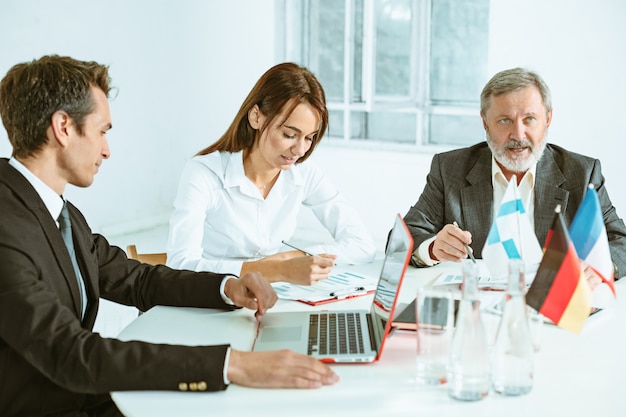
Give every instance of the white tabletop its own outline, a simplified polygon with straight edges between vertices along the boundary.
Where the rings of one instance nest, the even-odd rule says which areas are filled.
[[[623,357],[626,350],[625,322],[626,304],[621,298],[613,306],[589,318],[580,335],[575,335],[549,324],[542,325],[541,346],[535,357],[534,387],[528,395],[520,397],[503,397],[492,392],[483,400],[470,403],[458,402],[448,397],[446,386],[423,386],[415,381],[416,336],[409,332],[398,332],[389,337],[380,362],[369,364],[332,365],[341,380],[336,385],[314,390],[253,389],[232,385],[224,392],[202,393],[150,391],[138,392],[113,392],[112,396],[120,410],[128,417],[151,416],[315,416],[428,416],[491,416],[504,417],[527,416],[622,416],[626,414],[626,362]],[[155,307],[139,317],[120,333],[120,339],[193,345],[229,343],[236,349],[249,350],[252,345],[255,329],[253,312],[245,310],[230,312],[206,309]],[[408,268],[400,295],[400,303],[409,303],[415,296],[416,288],[432,283],[441,272],[458,272],[458,264],[442,264],[424,269]],[[314,307],[293,301],[280,300],[273,310],[288,311],[299,310],[368,308],[372,300],[371,295]],[[375,263],[347,268],[353,271],[378,276],[381,263]],[[493,334],[497,325],[497,317],[485,313],[486,328]],[[616,283],[618,296],[626,296],[626,278]]]

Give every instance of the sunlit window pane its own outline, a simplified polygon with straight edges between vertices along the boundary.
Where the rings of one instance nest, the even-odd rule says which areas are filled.
[[[356,0],[354,3],[354,29],[355,37],[354,35],[353,72],[353,76],[351,102],[363,102],[362,84],[363,64],[363,39],[364,33],[363,4],[363,0]]]
[[[412,113],[380,112],[369,113],[370,123],[370,139],[382,141],[405,143],[415,143],[416,137],[416,115]]]
[[[325,136],[331,136],[337,138],[343,137],[343,128],[344,124],[343,117],[343,111],[334,111],[330,110],[329,113],[329,119],[328,128],[327,132]]]
[[[415,143],[416,135],[416,115],[411,113],[385,112],[351,112],[351,128],[352,140],[360,140],[377,141],[401,143]]]
[[[345,1],[325,0],[312,0],[310,8],[311,19],[310,58],[312,68],[325,90],[328,100],[341,101],[343,97],[344,49]]]
[[[401,96],[405,97],[410,95],[411,61],[412,46],[411,37],[412,12],[411,5],[411,0],[376,0],[375,4],[376,12],[376,95]]]
[[[484,0],[438,0],[432,2],[431,47],[430,76],[430,99],[435,102],[445,103],[460,102],[478,102],[480,93],[485,80],[487,60],[489,2]]]
[[[485,134],[480,116],[438,115],[431,115],[429,119],[430,140],[429,144],[446,145],[464,145],[476,143],[484,140]]]
[[[364,112],[351,112],[350,117],[351,124],[350,125],[350,135],[351,139],[367,139],[368,132],[367,121],[367,114]]]

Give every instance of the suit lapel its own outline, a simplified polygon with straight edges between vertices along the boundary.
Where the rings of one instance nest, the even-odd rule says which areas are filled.
[[[492,222],[493,210],[493,187],[491,181],[491,154],[488,148],[481,149],[481,151],[475,163],[466,176],[466,180],[470,185],[465,188],[461,189],[461,196],[462,228],[471,232],[473,243],[472,248],[476,256],[481,257],[481,252]]]
[[[43,231],[47,241],[47,247],[52,251],[60,269],[62,271],[64,280],[70,292],[73,303],[74,312],[80,317],[81,315],[80,307],[81,303],[80,298],[80,293],[71,260],[63,239],[54,219],[37,193],[30,183],[19,172],[9,165],[7,160],[2,159],[0,166],[0,177],[7,186],[11,188],[29,211],[35,216]],[[38,247],[44,248],[45,244],[42,242],[37,244]],[[51,274],[51,277],[56,276]]]
[[[541,246],[543,246],[549,229],[551,227],[554,217],[554,211],[557,205],[561,204],[561,211],[565,213],[567,206],[569,196],[569,192],[561,187],[566,179],[562,172],[556,163],[549,148],[546,148],[544,154],[537,165],[535,185],[534,212],[534,220],[535,232]]]

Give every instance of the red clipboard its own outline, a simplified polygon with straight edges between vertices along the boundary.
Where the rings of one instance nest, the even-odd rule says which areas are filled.
[[[296,301],[313,306],[317,306],[334,302],[341,301],[348,299],[360,297],[371,294],[375,293],[374,289],[366,291],[360,291],[360,292],[338,297],[337,296],[331,297],[327,299],[317,300],[308,300],[300,299],[294,301]]]
[[[327,279],[318,282],[312,286],[305,286],[282,282],[272,283],[272,287],[274,288],[280,299],[291,300],[301,302],[313,306],[339,301],[351,298],[359,297],[374,293],[379,279],[370,276],[351,271],[338,271],[331,273]],[[342,294],[339,297],[336,293]]]

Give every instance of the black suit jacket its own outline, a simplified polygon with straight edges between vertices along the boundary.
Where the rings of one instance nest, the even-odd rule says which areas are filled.
[[[156,304],[231,309],[221,298],[219,288],[224,275],[173,270],[164,266],[148,266],[128,259],[121,249],[109,245],[104,237],[92,233],[81,213],[73,205],[69,205],[75,248],[89,299],[84,319],[80,319],[80,295],[71,261],[59,230],[44,204],[28,181],[4,159],[0,159],[0,339],[0,416],[16,415],[33,416],[81,409],[89,395],[121,390],[177,390],[181,382],[206,382],[208,390],[224,390],[223,367],[227,346],[191,347],[152,344],[136,341],[126,342],[104,338],[91,332],[97,314],[99,297],[146,310]]]
[[[474,146],[434,155],[426,185],[418,201],[405,216],[405,220],[413,236],[416,248],[425,240],[434,236],[447,224],[457,221],[462,228],[472,233],[472,248],[476,257],[480,258],[485,241],[493,221],[493,189],[491,175],[491,152],[485,141]],[[589,184],[594,184],[600,200],[612,258],[618,269],[616,279],[626,273],[626,228],[613,206],[606,190],[599,160],[570,152],[556,145],[548,144],[542,157],[537,165],[535,187],[534,227],[539,243],[543,245],[554,218],[554,210],[559,203],[567,226],[572,221]]]

